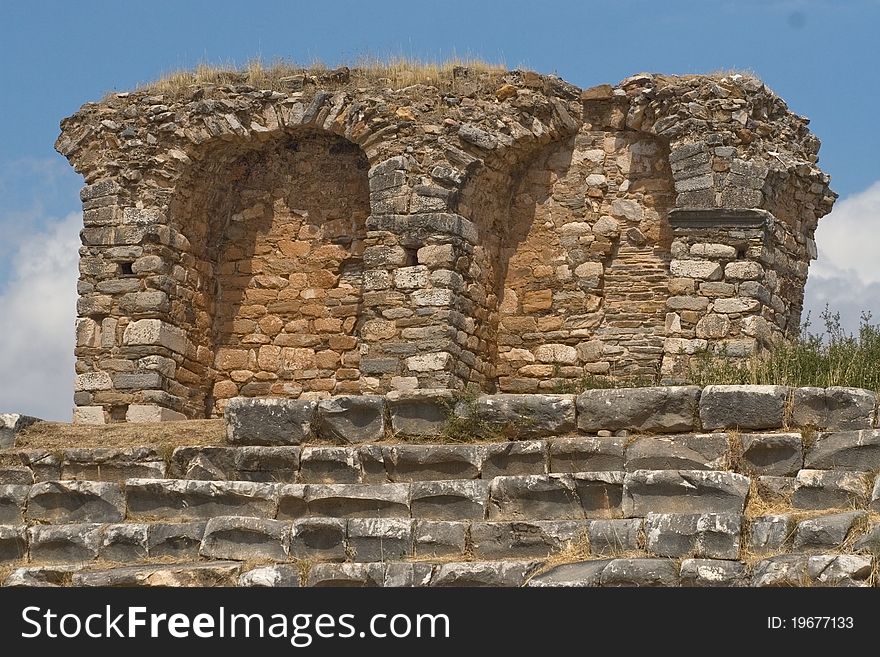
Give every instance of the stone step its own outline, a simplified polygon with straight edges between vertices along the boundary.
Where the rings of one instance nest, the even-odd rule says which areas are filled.
[[[868,555],[827,554],[782,555],[749,563],[733,560],[690,558],[682,560],[636,557],[571,561],[564,563],[547,562],[537,559],[452,561],[380,562],[253,565],[237,561],[211,561],[160,563],[125,566],[107,564],[26,566],[13,570],[1,584],[5,586],[125,586],[130,587],[153,586],[189,587],[196,586],[283,587],[319,586],[350,587],[632,587],[736,587],[811,586],[866,587],[872,585],[872,573],[876,565],[874,557]]]
[[[488,473],[505,472],[504,466],[516,462],[518,471],[543,470],[548,463],[550,474],[495,475],[484,479],[443,479],[445,472],[435,470],[432,479],[376,483],[319,483],[297,484],[225,480],[134,478],[121,483],[71,480],[0,486],[0,522],[5,525],[153,521],[207,520],[220,514],[280,520],[307,517],[411,517],[438,520],[573,520],[597,518],[645,517],[650,513],[742,513],[752,481],[762,498],[787,498],[793,508],[807,510],[840,509],[880,509],[880,478],[865,472],[799,469],[790,476],[797,464],[789,449],[781,449],[779,440],[759,447],[747,440],[742,469],[762,471],[769,463],[758,456],[763,449],[780,457],[773,467],[790,475],[745,475],[720,469],[728,455],[723,451],[727,438],[712,434],[703,441],[695,437],[636,439],[628,443],[617,437],[559,440],[537,450],[501,452]],[[776,435],[784,445],[785,434]]]
[[[791,476],[804,467],[803,439],[799,433],[673,433],[691,429],[698,400],[698,388],[655,388],[635,399],[616,390],[592,390],[578,398],[580,428],[585,432],[620,431],[660,432],[664,435],[605,438],[585,434],[502,442],[477,442],[466,444],[368,444],[353,446],[179,446],[159,462],[149,448],[101,449],[76,449],[77,462],[71,466],[64,454],[37,460],[38,454],[24,450],[8,452],[5,460],[16,459],[17,465],[0,465],[0,500],[10,500],[32,485],[55,481],[81,481],[106,482],[102,489],[137,478],[313,484],[330,483],[393,483],[431,480],[486,479],[505,474],[544,474],[594,470],[679,469],[722,469],[730,467],[745,474]],[[807,468],[869,472],[872,465],[867,461],[852,469],[839,456],[816,456],[816,444],[808,452]],[[838,432],[828,437],[853,436],[852,442],[865,441],[859,435],[873,432]],[[595,421],[600,411],[606,416],[601,422]],[[820,444],[827,452],[828,440]],[[140,455],[149,460],[136,461]]]
[[[643,519],[502,521],[466,520],[432,520],[405,518],[305,518],[294,520],[277,520],[247,516],[217,516],[202,522],[73,523],[54,525],[0,525],[0,563],[61,563],[103,560],[133,564],[155,558],[259,560],[282,562],[291,560],[346,561],[396,560],[413,558],[464,557],[467,553],[478,559],[543,558],[569,549],[602,557],[644,549]],[[701,554],[686,547],[679,554]],[[703,534],[695,537],[700,538],[712,528],[703,527]],[[730,525],[740,527],[738,519]]]

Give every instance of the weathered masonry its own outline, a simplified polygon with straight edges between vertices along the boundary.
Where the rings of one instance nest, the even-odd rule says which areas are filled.
[[[218,415],[233,396],[307,398],[477,385],[486,392],[549,392],[589,374],[680,379],[690,355],[701,350],[741,357],[798,328],[809,260],[815,257],[814,229],[836,198],[817,165],[819,142],[777,96],[752,76],[639,76],[584,91],[558,78],[519,71],[498,74],[457,68],[450,90],[421,84],[394,90],[381,81],[358,88],[345,76],[293,75],[285,92],[239,85],[195,87],[179,98],[143,91],[112,95],[64,120],[57,148],[85,178],[76,349],[75,420],[100,423]]]

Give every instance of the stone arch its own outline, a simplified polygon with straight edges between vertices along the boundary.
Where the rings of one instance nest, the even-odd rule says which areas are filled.
[[[221,412],[226,399],[239,395],[272,395],[296,397],[305,392],[359,392],[358,335],[363,289],[363,251],[370,206],[367,157],[358,145],[328,131],[304,128],[279,132],[270,139],[221,142],[206,149],[190,172],[179,180],[169,208],[169,221],[183,236],[180,264],[184,280],[177,309],[172,308],[172,324],[188,327],[188,338],[197,347],[191,375],[177,382],[190,387],[188,397],[209,416]]]

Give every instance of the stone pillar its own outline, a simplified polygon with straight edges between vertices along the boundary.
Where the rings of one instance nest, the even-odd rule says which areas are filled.
[[[774,322],[773,293],[779,279],[772,269],[774,248],[771,240],[774,217],[764,209],[675,209],[670,211],[669,220],[673,233],[670,268],[669,293],[667,300],[666,335],[661,373],[665,379],[674,380],[686,378],[690,357],[700,352],[737,359],[751,356],[759,346],[768,346],[776,336],[782,335],[783,328]]]
[[[185,333],[171,322],[171,314],[176,301],[177,285],[171,275],[170,251],[174,251],[174,234],[165,223],[161,210],[133,207],[128,199],[134,196],[114,181],[103,180],[82,189],[84,228],[82,232],[77,328],[76,369],[74,422],[99,423],[118,421],[153,421],[185,418],[184,389],[175,382],[178,366],[190,348]]]

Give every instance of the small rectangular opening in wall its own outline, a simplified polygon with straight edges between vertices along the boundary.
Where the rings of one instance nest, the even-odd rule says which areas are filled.
[[[109,419],[110,423],[125,422],[126,418],[128,409],[128,404],[118,405],[110,407],[109,415]]]
[[[404,247],[405,254],[406,258],[406,266],[414,266],[418,264],[418,255],[417,257],[418,247]]]
[[[119,262],[119,274],[122,276],[127,276],[134,275],[133,268],[133,262]]]

